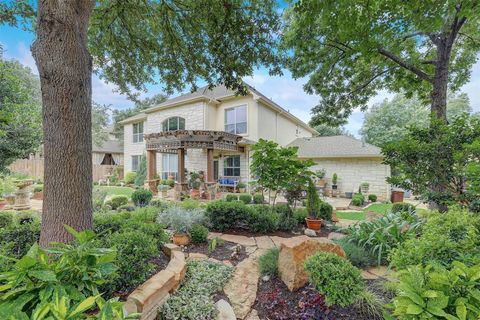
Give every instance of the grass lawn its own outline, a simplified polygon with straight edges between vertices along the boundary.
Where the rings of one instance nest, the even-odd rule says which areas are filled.
[[[361,211],[363,212],[347,211],[341,212],[337,212],[337,217],[341,219],[356,220],[365,220],[367,212],[372,211],[376,213],[384,215],[385,214],[391,209],[393,205],[392,204],[382,203],[375,203],[366,208]]]
[[[120,195],[124,195],[130,198],[132,194],[134,191],[134,189],[129,187],[109,186],[94,186],[94,190],[102,190],[107,192],[107,196]]]
[[[341,219],[356,220],[365,220],[365,212],[344,211],[338,211],[337,214],[337,218]]]
[[[366,208],[362,210],[365,212],[373,211],[374,213],[385,214],[392,209],[393,205],[394,204],[388,203],[375,203]]]

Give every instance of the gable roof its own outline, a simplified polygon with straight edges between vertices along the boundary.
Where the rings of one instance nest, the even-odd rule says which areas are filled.
[[[313,137],[309,138],[297,138],[287,146],[298,146],[298,158],[354,158],[356,157],[361,158],[382,158],[381,150],[377,147],[352,137],[341,135],[336,136]]]
[[[235,90],[228,89],[225,85],[218,85],[210,88],[206,86],[199,88],[193,92],[187,93],[167,100],[160,104],[145,110],[140,114],[127,118],[120,122],[120,124],[125,124],[137,121],[145,120],[148,113],[152,113],[162,109],[197,101],[211,101],[219,103],[223,100],[238,96]],[[270,107],[281,113],[313,134],[317,134],[317,132],[301,120],[271,100],[251,86],[247,84],[245,84],[251,94],[256,95],[259,99]]]
[[[92,152],[103,153],[123,153],[123,147],[119,140],[108,140],[103,142],[102,146],[99,146],[94,143],[92,145]]]

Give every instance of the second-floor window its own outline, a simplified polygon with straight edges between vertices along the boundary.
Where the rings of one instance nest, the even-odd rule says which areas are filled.
[[[133,126],[133,141],[134,143],[143,142],[143,122],[139,122],[141,123],[134,123]]]
[[[225,109],[225,131],[229,133],[238,134],[243,134],[247,133],[247,106],[245,105],[234,107],[234,108]]]
[[[166,119],[162,124],[162,130],[165,131],[184,130],[185,130],[185,119],[181,117],[173,117]]]
[[[130,169],[134,172],[138,171],[140,165],[141,159],[141,155],[133,155],[132,157],[131,155],[132,161],[132,169]]]

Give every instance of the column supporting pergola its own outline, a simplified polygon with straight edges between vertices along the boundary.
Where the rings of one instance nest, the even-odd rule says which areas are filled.
[[[207,148],[207,182],[211,183],[214,182],[214,161],[213,152],[214,150],[209,148],[208,150]]]
[[[156,156],[157,152],[154,150],[147,150],[147,181],[150,191],[151,191],[155,194],[157,193],[158,183],[158,179],[156,179]]]

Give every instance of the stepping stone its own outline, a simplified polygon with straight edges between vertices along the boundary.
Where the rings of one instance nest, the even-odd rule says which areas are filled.
[[[309,228],[305,229],[304,234],[310,237],[317,237],[317,235],[315,231],[311,229],[307,229]]]
[[[330,240],[340,240],[346,237],[346,235],[338,232],[331,232],[329,233],[327,238]]]
[[[282,243],[286,240],[288,239],[286,238],[275,236],[270,236],[270,238],[274,244],[275,246],[279,248],[281,244]]]
[[[385,266],[378,266],[374,267],[371,267],[366,270],[369,272],[369,273],[381,278],[387,279],[387,280],[391,281],[395,279],[395,273],[393,270],[389,269]]]
[[[198,253],[192,252],[194,253],[189,253],[187,260],[187,261],[198,260],[204,260],[208,258],[208,256],[204,254],[200,253]]]
[[[249,313],[251,308],[255,302],[257,293],[259,276],[258,257],[252,256],[242,261],[236,266],[232,276],[223,289],[225,294],[229,299],[237,318],[244,319]]]
[[[209,232],[208,237],[208,239],[212,239],[216,237],[221,237],[222,235],[222,233],[213,232]]]
[[[251,310],[251,311],[245,319],[246,320],[260,320],[259,315],[258,317],[258,312],[254,309]]]
[[[230,304],[226,301],[222,299],[215,303],[218,312],[217,315],[216,319],[219,320],[236,320],[236,317],[233,309]]]
[[[371,273],[366,270],[362,270],[361,275],[364,280],[375,280],[379,278],[378,276]]]
[[[249,237],[238,235],[237,235],[224,234],[219,237],[225,241],[236,243],[245,246],[256,246],[256,243],[254,238],[253,237]]]
[[[258,237],[255,237],[255,240],[257,245],[259,249],[269,249],[275,247],[275,245],[273,241],[267,236],[262,236]]]

